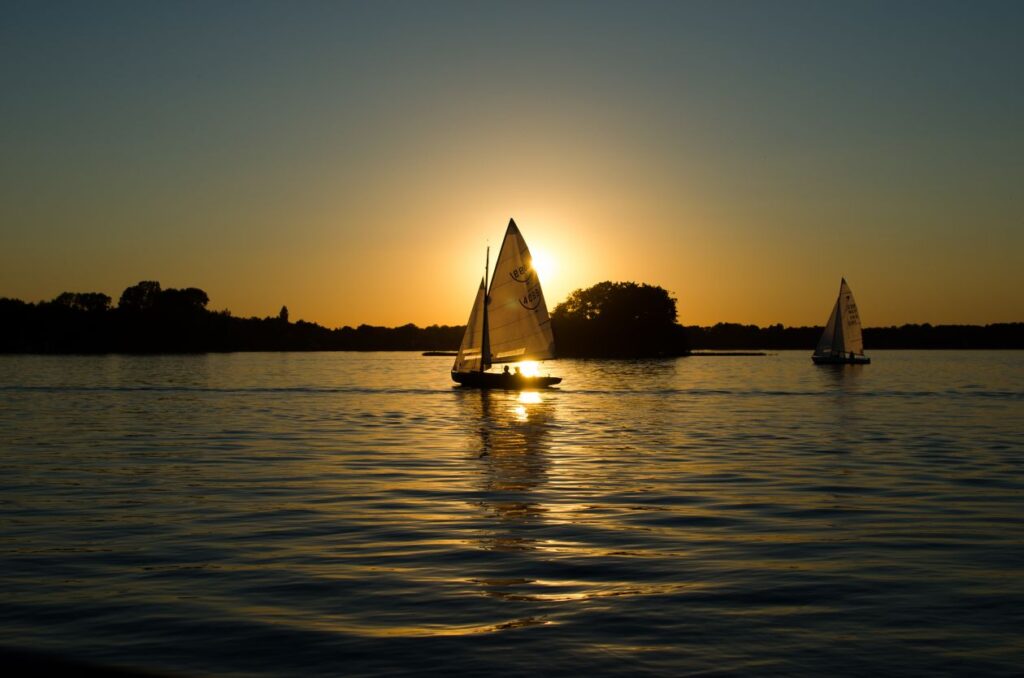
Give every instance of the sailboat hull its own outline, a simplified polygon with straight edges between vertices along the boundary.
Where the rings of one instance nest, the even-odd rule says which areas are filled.
[[[852,364],[859,365],[870,364],[871,360],[865,356],[856,356],[852,357],[846,356],[822,355],[812,355],[812,361],[817,365],[839,365]]]
[[[485,372],[453,372],[451,374],[453,380],[463,386],[476,388],[489,389],[522,390],[538,388],[546,388],[558,384],[563,380],[559,377],[529,376],[518,374],[493,373]]]

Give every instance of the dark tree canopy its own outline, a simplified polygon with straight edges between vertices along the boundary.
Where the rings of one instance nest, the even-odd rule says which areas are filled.
[[[119,300],[118,309],[125,311],[144,311],[153,308],[156,304],[161,292],[161,287],[159,282],[153,281],[142,281],[137,284],[124,290]]]
[[[208,295],[201,289],[190,287],[191,288],[177,289],[172,288],[161,291],[157,297],[156,306],[165,311],[182,313],[195,312],[205,310],[209,302]]]
[[[608,322],[612,323],[621,322],[651,324],[674,324],[677,318],[676,302],[664,288],[632,282],[613,282],[605,281],[586,289],[576,289],[566,300],[555,307],[554,314],[565,319]]]
[[[110,309],[112,301],[111,297],[105,294],[93,292],[91,293],[80,293],[64,292],[54,299],[52,303],[74,310],[95,313],[101,313]]]
[[[593,357],[649,357],[681,355],[687,352],[683,330],[676,322],[677,315],[676,300],[663,288],[646,284],[605,281],[591,287],[574,291],[566,301],[556,306],[552,314],[552,319],[558,353],[564,356]]]

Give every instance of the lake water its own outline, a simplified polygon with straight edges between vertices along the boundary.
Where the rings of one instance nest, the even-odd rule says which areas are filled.
[[[299,353],[137,357],[0,356],[0,646],[85,662],[182,675],[390,675],[413,672],[515,675],[1019,675],[1024,664],[1024,352],[874,352],[869,367],[815,368],[808,352],[637,362],[552,361],[543,367],[566,378],[561,389],[535,393],[482,392],[451,387],[450,359],[407,354]]]

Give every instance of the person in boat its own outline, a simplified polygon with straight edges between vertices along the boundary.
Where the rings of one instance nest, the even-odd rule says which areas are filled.
[[[851,350],[849,353],[849,360],[852,361],[855,359],[854,352]]]
[[[503,376],[508,379],[511,375],[510,374],[509,366],[506,364],[503,369]]]
[[[517,378],[521,378],[522,376],[520,366],[517,365],[515,368],[515,377]]]

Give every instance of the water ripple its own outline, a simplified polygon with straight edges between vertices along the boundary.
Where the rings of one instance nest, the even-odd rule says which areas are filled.
[[[564,387],[535,394],[487,393],[451,387],[445,363],[409,354],[234,354],[203,356],[0,356],[0,563],[5,589],[0,621],[7,657],[28,650],[64,660],[188,675],[578,674],[617,675],[1016,675],[1024,661],[1020,611],[1024,605],[1024,353],[876,352],[870,367],[822,371],[800,353],[699,361],[551,362]]]

